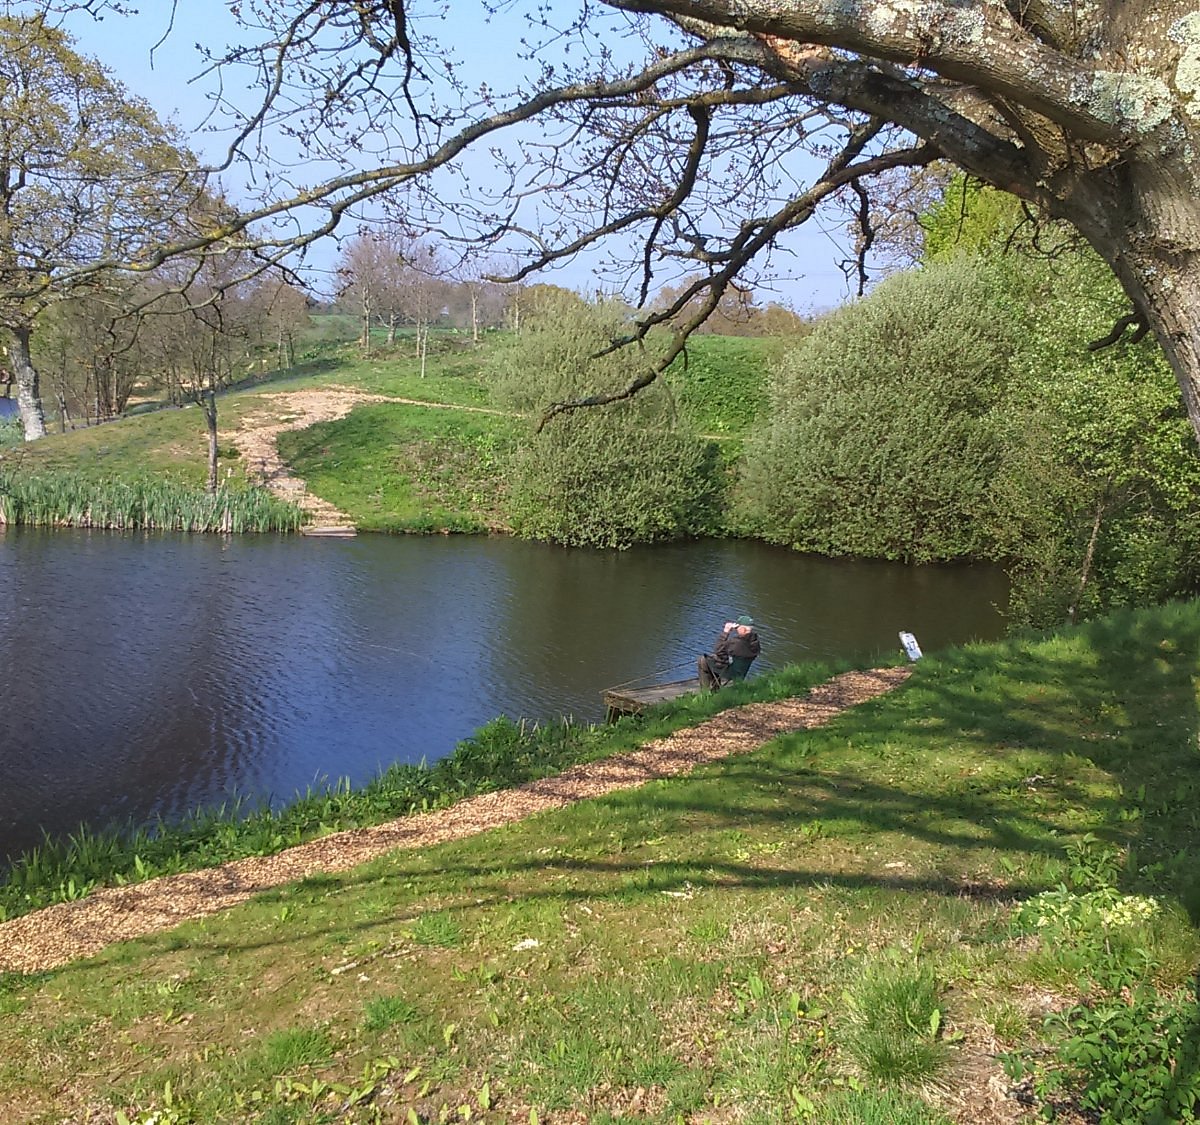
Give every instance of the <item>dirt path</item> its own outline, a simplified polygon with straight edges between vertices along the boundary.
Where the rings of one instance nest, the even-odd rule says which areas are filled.
[[[563,774],[510,789],[468,798],[448,808],[398,819],[378,826],[334,833],[268,857],[251,857],[206,870],[159,878],[132,886],[104,888],[79,901],[60,904],[0,924],[0,969],[27,973],[49,969],[98,952],[111,943],[171,928],[186,920],[205,916],[246,900],[264,890],[319,872],[344,871],[395,849],[415,848],[466,837],[585,799],[687,772],[697,765],[752,750],[780,734],[821,726],[845,709],[891,690],[909,678],[910,667],[846,673],[812,689],[806,697],[736,707],[633,751],[568,769]]]
[[[480,413],[498,414],[502,412],[482,407],[458,406],[368,393],[345,387],[332,386],[325,388],[260,395],[260,408],[244,418],[241,428],[230,437],[239,451],[249,479],[266,487],[276,496],[297,505],[312,516],[311,528],[353,530],[353,520],[331,504],[308,492],[304,481],[293,475],[278,454],[277,439],[282,432],[307,428],[319,422],[339,420],[361,403],[387,402]]]

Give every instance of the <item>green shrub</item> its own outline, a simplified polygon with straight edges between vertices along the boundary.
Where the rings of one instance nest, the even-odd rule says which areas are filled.
[[[824,320],[783,360],[771,386],[770,423],[748,443],[741,506],[763,537],[812,552],[917,561],[988,556],[995,517],[990,481],[1002,451],[991,414],[1006,375],[1012,326],[987,305],[987,276],[977,268],[960,263],[892,277],[864,301],[849,305]]]
[[[513,460],[509,514],[514,531],[525,537],[568,545],[618,548],[706,533],[714,528],[719,510],[719,458],[711,445],[679,433],[642,428],[636,419],[640,411],[622,405],[556,420],[519,450]]]
[[[510,465],[509,517],[514,530],[522,536],[570,545],[618,548],[710,532],[718,522],[722,475],[719,455],[713,446],[695,437],[677,418],[668,388],[657,383],[622,401],[566,411],[520,441]],[[549,290],[533,301],[519,334],[498,352],[492,374],[498,402],[537,419],[553,404],[621,393],[643,375],[650,359],[634,345],[606,353],[611,341],[626,330],[625,309],[613,302],[593,307],[571,294]]]
[[[1072,1106],[1093,1114],[1102,1125],[1160,1125],[1200,1121],[1200,1001],[1194,992],[1163,995],[1142,985],[1117,996],[1108,996],[1049,1017],[1046,1024],[1055,1050],[1051,1064],[1034,1069],[1023,1056],[1009,1056],[1006,1063],[1010,1076],[1019,1079],[1030,1078],[1033,1090],[1051,1115],[1060,1106]]]

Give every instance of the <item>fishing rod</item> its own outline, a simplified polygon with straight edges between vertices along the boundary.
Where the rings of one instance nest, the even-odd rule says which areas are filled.
[[[649,673],[632,679],[617,685],[612,690],[616,690],[622,688],[626,688],[644,681],[654,679],[660,676],[686,668],[695,668],[695,660],[689,660],[668,668]]]

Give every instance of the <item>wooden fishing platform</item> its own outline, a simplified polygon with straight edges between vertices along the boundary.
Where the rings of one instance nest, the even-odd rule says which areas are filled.
[[[302,535],[314,537],[330,537],[343,538],[356,537],[357,532],[355,527],[346,525],[340,526],[306,526],[299,529]]]
[[[605,690],[602,695],[606,711],[606,720],[611,721],[622,715],[640,713],[648,707],[670,701],[701,690],[700,679],[694,678],[657,684],[641,687],[620,687]]]

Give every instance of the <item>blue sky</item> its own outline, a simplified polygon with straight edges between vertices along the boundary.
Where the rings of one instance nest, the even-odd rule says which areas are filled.
[[[211,80],[201,76],[203,61],[195,44],[219,48],[240,42],[240,31],[226,4],[215,0],[179,0],[173,26],[170,0],[149,0],[135,17],[110,17],[98,22],[84,17],[69,25],[81,52],[99,59],[133,92],[147,100],[162,118],[174,121],[188,136],[193,149],[206,159],[217,159],[224,152],[217,136],[197,131],[206,119]],[[847,298],[846,280],[836,263],[847,255],[836,231],[823,227],[820,215],[789,237],[790,254],[778,254],[772,263],[773,284],[759,291],[760,300],[780,299],[802,312],[830,308]],[[444,24],[473,79],[485,78],[500,90],[516,84],[522,77],[515,38],[521,29],[511,22],[488,22],[479,6],[455,0],[453,18]],[[581,260],[545,279],[590,293],[598,282],[589,263]],[[333,242],[308,256],[318,275],[331,271],[338,252]],[[240,186],[232,175],[224,185],[236,200]]]

